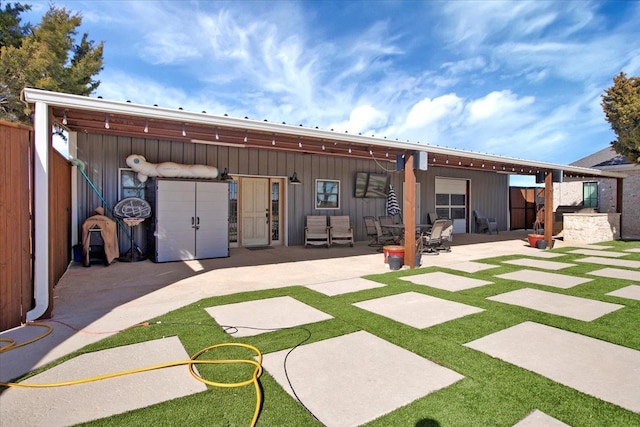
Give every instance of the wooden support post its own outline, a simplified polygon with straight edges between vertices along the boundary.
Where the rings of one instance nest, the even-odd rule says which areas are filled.
[[[403,195],[404,241],[404,263],[411,268],[415,268],[416,241],[415,232],[416,228],[415,215],[415,194],[416,180],[414,168],[414,153],[409,153],[405,158],[405,178]]]
[[[551,248],[552,242],[554,221],[553,202],[553,186],[552,171],[548,171],[545,177],[545,190],[544,203],[545,215],[544,238],[547,243],[547,248]]]

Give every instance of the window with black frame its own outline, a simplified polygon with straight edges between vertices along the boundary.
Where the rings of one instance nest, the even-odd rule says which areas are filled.
[[[340,181],[336,180],[316,179],[315,184],[315,209],[340,209]]]
[[[120,170],[120,189],[119,187],[120,195],[119,200],[126,198],[134,197],[146,199],[146,184],[138,180],[137,176],[137,172],[130,169],[122,168]]]

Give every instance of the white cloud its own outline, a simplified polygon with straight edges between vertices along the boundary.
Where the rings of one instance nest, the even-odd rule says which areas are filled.
[[[523,111],[527,107],[534,103],[535,99],[531,96],[519,98],[508,90],[504,90],[499,92],[492,92],[484,97],[471,102],[467,105],[468,117],[468,123],[473,124],[482,121],[497,119],[503,121],[516,114]]]
[[[588,144],[576,145],[576,141],[611,140],[599,106],[599,95],[619,70],[638,75],[637,19],[640,15],[640,3],[626,5],[628,22],[613,23],[602,18],[597,2],[550,2],[456,1],[409,7],[414,13],[397,14],[401,7],[348,16],[347,7],[329,23],[323,2],[123,2],[121,8],[106,8],[103,2],[70,3],[81,4],[88,23],[107,33],[105,67],[99,92],[104,97],[220,114],[338,129],[506,155],[537,159],[571,155],[573,161]],[[438,21],[419,34],[409,33],[412,24]],[[126,60],[136,65],[127,69]],[[125,42],[123,34],[135,42]]]
[[[365,132],[382,126],[386,123],[387,115],[385,112],[378,110],[370,105],[361,105],[352,110],[348,122],[344,128],[352,133]]]

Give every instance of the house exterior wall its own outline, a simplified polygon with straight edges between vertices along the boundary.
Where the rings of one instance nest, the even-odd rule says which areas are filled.
[[[477,210],[497,220],[499,230],[508,230],[508,210],[509,180],[508,175],[490,172],[474,171],[453,168],[431,167],[426,171],[416,171],[416,180],[421,183],[421,201],[422,213],[421,217],[426,223],[426,214],[435,211],[435,178],[453,178],[469,180],[468,209],[468,232],[473,232],[474,228],[472,216],[472,211]]]
[[[564,182],[554,184],[554,211],[561,205],[580,205],[583,201],[582,191],[584,182],[598,182],[598,211],[602,213],[615,213],[617,209],[617,183],[615,179],[603,178],[588,180],[581,180],[577,178],[565,178]],[[627,177],[623,179],[623,189],[622,193],[623,203],[621,215],[621,239],[640,239],[640,204],[640,170],[625,170]]]
[[[640,239],[640,170],[626,172],[629,174],[623,181],[623,203],[621,223],[621,237],[624,239]]]
[[[387,173],[401,201],[404,172],[396,172],[395,163],[389,162],[243,148],[92,134],[77,134],[77,158],[86,163],[85,171],[111,207],[118,201],[119,181],[119,168],[128,168],[124,160],[131,154],[142,154],[150,163],[171,162],[187,164],[203,164],[217,167],[221,171],[227,167],[230,175],[289,177],[295,171],[303,185],[286,185],[286,211],[288,245],[301,245],[304,241],[303,231],[306,215],[350,215],[356,241],[368,240],[362,217],[368,215],[378,217],[386,214],[386,199],[354,198],[355,172]],[[417,182],[421,183],[422,218],[435,209],[435,177],[465,178],[470,180],[469,210],[480,209],[488,216],[497,217],[500,230],[507,230],[508,194],[508,175],[429,166],[427,171],[416,170]],[[316,179],[340,180],[340,209],[316,210],[314,200],[314,187]],[[102,202],[82,176],[78,177],[78,222],[80,226]],[[142,250],[146,250],[145,234],[146,226],[144,222],[133,229],[133,238]],[[129,249],[129,242],[124,232],[119,230],[120,251],[124,252]]]

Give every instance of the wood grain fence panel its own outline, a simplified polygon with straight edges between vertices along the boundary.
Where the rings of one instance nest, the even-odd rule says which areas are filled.
[[[0,191],[0,226],[3,230],[0,234],[0,330],[5,330],[19,325],[26,320],[26,312],[32,308],[33,295],[31,275],[31,194],[30,190],[32,155],[31,128],[21,125],[0,121],[0,178],[2,183]]]
[[[53,289],[67,269],[71,256],[71,244],[70,240],[71,232],[71,164],[59,153],[55,149],[50,148],[50,160],[49,189],[50,193],[49,214],[49,264],[50,268],[49,275],[49,315],[53,308]]]

